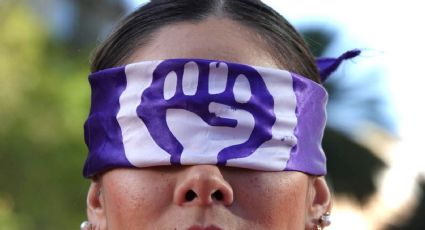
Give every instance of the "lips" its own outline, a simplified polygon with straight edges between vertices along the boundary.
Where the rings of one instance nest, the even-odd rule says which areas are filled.
[[[222,229],[218,227],[211,225],[213,226],[203,227],[197,226],[193,226],[186,230],[222,230]]]

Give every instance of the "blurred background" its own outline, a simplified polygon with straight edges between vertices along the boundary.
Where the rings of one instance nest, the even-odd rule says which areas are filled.
[[[423,145],[425,125],[424,121],[425,77],[422,72],[425,35],[422,23],[425,18],[419,1],[351,1],[263,0],[288,19],[304,36],[316,56],[336,56],[349,49],[358,48],[363,51],[360,57],[344,63],[326,85],[330,93],[328,109],[329,119],[323,146],[329,158],[329,171],[328,180],[332,186],[335,200],[331,229],[381,229],[385,230],[412,229],[416,230],[425,229],[425,151]],[[34,229],[78,229],[81,221],[85,219],[85,197],[89,182],[82,177],[82,166],[86,155],[82,125],[88,113],[90,92],[87,80],[90,56],[93,49],[111,30],[117,21],[145,1],[125,0],[0,0],[0,230]]]

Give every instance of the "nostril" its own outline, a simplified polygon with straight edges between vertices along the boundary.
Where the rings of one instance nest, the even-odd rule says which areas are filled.
[[[187,191],[185,195],[185,199],[186,201],[190,201],[194,200],[197,196],[197,194],[192,190],[188,190],[190,191]]]
[[[219,190],[216,191],[211,195],[213,199],[220,201],[223,200],[223,193]]]

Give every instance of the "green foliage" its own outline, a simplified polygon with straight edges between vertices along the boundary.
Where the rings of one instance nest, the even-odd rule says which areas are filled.
[[[3,199],[1,199],[0,202],[0,230],[17,230],[19,225],[18,226],[18,222],[19,224],[17,216],[12,212],[10,203]]]
[[[81,177],[81,170],[86,153],[83,139],[83,123],[88,111],[89,87],[87,83],[88,63],[88,52],[81,52],[77,55],[71,54],[65,47],[51,42],[43,26],[27,7],[18,1],[13,3],[0,3],[0,172],[0,230],[29,229],[77,229],[81,221],[85,219],[85,198],[88,182]]]

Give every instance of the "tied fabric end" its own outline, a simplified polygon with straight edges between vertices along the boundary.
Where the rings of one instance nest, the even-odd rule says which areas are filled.
[[[319,70],[320,76],[322,82],[325,82],[329,77],[340,65],[344,60],[348,60],[360,55],[361,51],[361,50],[357,49],[353,49],[346,52],[341,55],[337,58],[317,58],[316,60],[316,64]]]

